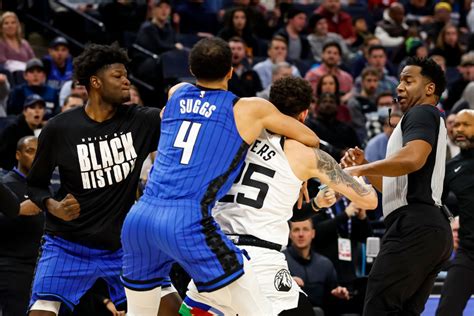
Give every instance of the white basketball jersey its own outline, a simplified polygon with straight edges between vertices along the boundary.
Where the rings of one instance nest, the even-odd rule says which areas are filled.
[[[289,232],[287,221],[292,217],[293,207],[298,197],[302,182],[293,173],[282,147],[282,136],[276,135],[263,131],[260,136],[249,148],[243,169],[226,196],[217,203],[213,210],[213,215],[225,234],[233,234],[252,235],[261,239],[282,245],[286,245],[288,240]]]

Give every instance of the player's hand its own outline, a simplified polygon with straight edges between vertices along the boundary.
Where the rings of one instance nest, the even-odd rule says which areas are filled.
[[[351,202],[347,207],[346,206],[345,213],[346,213],[348,217],[352,217],[359,214],[359,210],[354,203]]]
[[[79,217],[80,213],[80,207],[79,203],[73,195],[67,194],[65,198],[59,202],[50,199],[47,201],[54,201],[52,207],[48,206],[48,210],[55,216],[65,221],[70,221],[75,219]]]
[[[349,300],[350,298],[349,291],[344,287],[338,286],[338,287],[332,290],[331,293],[334,296],[340,299],[342,299]]]
[[[41,209],[37,207],[38,206],[31,201],[30,199],[23,201],[20,205],[20,210],[18,215],[21,216],[31,216],[38,215],[41,211]]]
[[[297,203],[297,208],[300,209],[301,209],[303,202],[303,198],[306,203],[309,203],[310,201],[309,195],[307,187],[307,181],[304,181],[300,189],[299,197]]]
[[[325,188],[325,189],[319,191],[316,197],[315,196],[316,201],[316,205],[320,208],[324,208],[331,207],[336,201],[337,200],[335,191],[329,188]]]
[[[113,316],[126,316],[125,311],[118,311],[113,303],[110,299],[106,299],[105,301],[104,299],[104,303],[107,309],[111,312]]]
[[[304,287],[304,282],[300,277],[294,276],[293,277],[293,278],[298,285],[298,286],[303,287]]]
[[[349,149],[348,149],[341,160],[341,166],[344,168],[361,165],[367,163],[367,161],[365,157],[364,151],[357,147]]]

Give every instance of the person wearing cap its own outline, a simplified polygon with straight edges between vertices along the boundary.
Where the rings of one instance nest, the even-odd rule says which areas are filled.
[[[34,94],[26,98],[23,105],[23,112],[9,125],[5,128],[0,136],[0,167],[6,170],[11,170],[16,164],[16,160],[15,156],[17,143],[22,137],[29,136],[34,136],[36,130],[41,128],[45,112],[46,103],[41,96]]]
[[[44,100],[46,107],[45,120],[47,120],[56,114],[59,107],[58,104],[58,91],[46,84],[46,75],[43,62],[39,59],[34,58],[27,62],[24,77],[26,83],[18,85],[10,92],[7,104],[7,114],[12,115],[17,115],[21,113],[23,105],[28,96],[35,94],[39,95]]]
[[[288,44],[288,58],[291,60],[304,59],[308,59],[312,57],[311,50],[309,43],[305,36],[301,35],[306,25],[307,16],[305,12],[301,9],[291,7],[286,14],[285,22],[286,22],[285,26],[276,32],[276,34],[282,36],[287,40]]]
[[[443,103],[443,109],[446,111],[450,111],[454,105],[462,96],[463,92],[468,84],[474,81],[474,53],[465,53],[461,58],[461,62],[458,69],[462,77],[455,81],[448,90],[448,95],[447,99]]]
[[[308,24],[308,28],[311,33],[307,38],[309,42],[311,49],[313,57],[316,61],[321,62],[322,60],[322,56],[323,46],[327,43],[331,42],[335,42],[339,44],[342,50],[343,57],[345,60],[349,60],[350,52],[342,36],[336,33],[329,32],[328,25],[326,18],[319,14],[313,14],[310,18]]]
[[[72,79],[73,71],[72,57],[69,51],[69,44],[67,40],[63,37],[56,37],[50,44],[47,55],[42,59],[47,79],[47,85],[54,88],[59,90],[65,82]]]
[[[438,2],[434,8],[433,23],[426,25],[425,30],[428,35],[428,40],[434,43],[436,42],[438,36],[445,25],[451,21],[451,17],[452,7],[450,3],[446,2]]]

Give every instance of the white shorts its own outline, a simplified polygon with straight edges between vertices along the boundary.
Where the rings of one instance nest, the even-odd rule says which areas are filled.
[[[193,280],[189,283],[185,299],[181,308],[187,308],[192,315],[207,312],[213,315],[234,316],[234,315],[247,316],[272,316],[277,314],[272,311],[272,307],[270,302],[261,292],[258,284],[257,277],[247,259],[244,256],[244,275],[233,282],[222,288],[211,292],[198,292]]]
[[[29,310],[30,311],[36,310],[43,311],[48,311],[53,313],[58,316],[60,310],[61,302],[57,301],[38,300],[34,302],[34,303]],[[176,293],[177,293],[177,291],[173,285],[172,283],[170,287],[162,288],[161,293],[161,298],[162,298],[169,294]]]
[[[296,308],[298,305],[299,293],[303,292],[293,279],[289,271],[287,262],[284,254],[275,250],[260,247],[248,246],[239,246],[240,249],[246,250],[250,257],[250,264],[251,264],[262,292],[271,301],[273,311],[276,315],[285,310]]]

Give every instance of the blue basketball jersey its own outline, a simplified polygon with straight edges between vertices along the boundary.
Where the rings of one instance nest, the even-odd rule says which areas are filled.
[[[214,90],[192,85],[185,85],[177,90],[170,98],[164,111],[161,128],[161,135],[158,147],[158,153],[149,176],[145,192],[145,196],[163,200],[195,200],[208,207],[226,194],[241,168],[248,146],[241,137],[236,127],[233,111],[233,106],[238,99],[233,93],[223,90]]]

